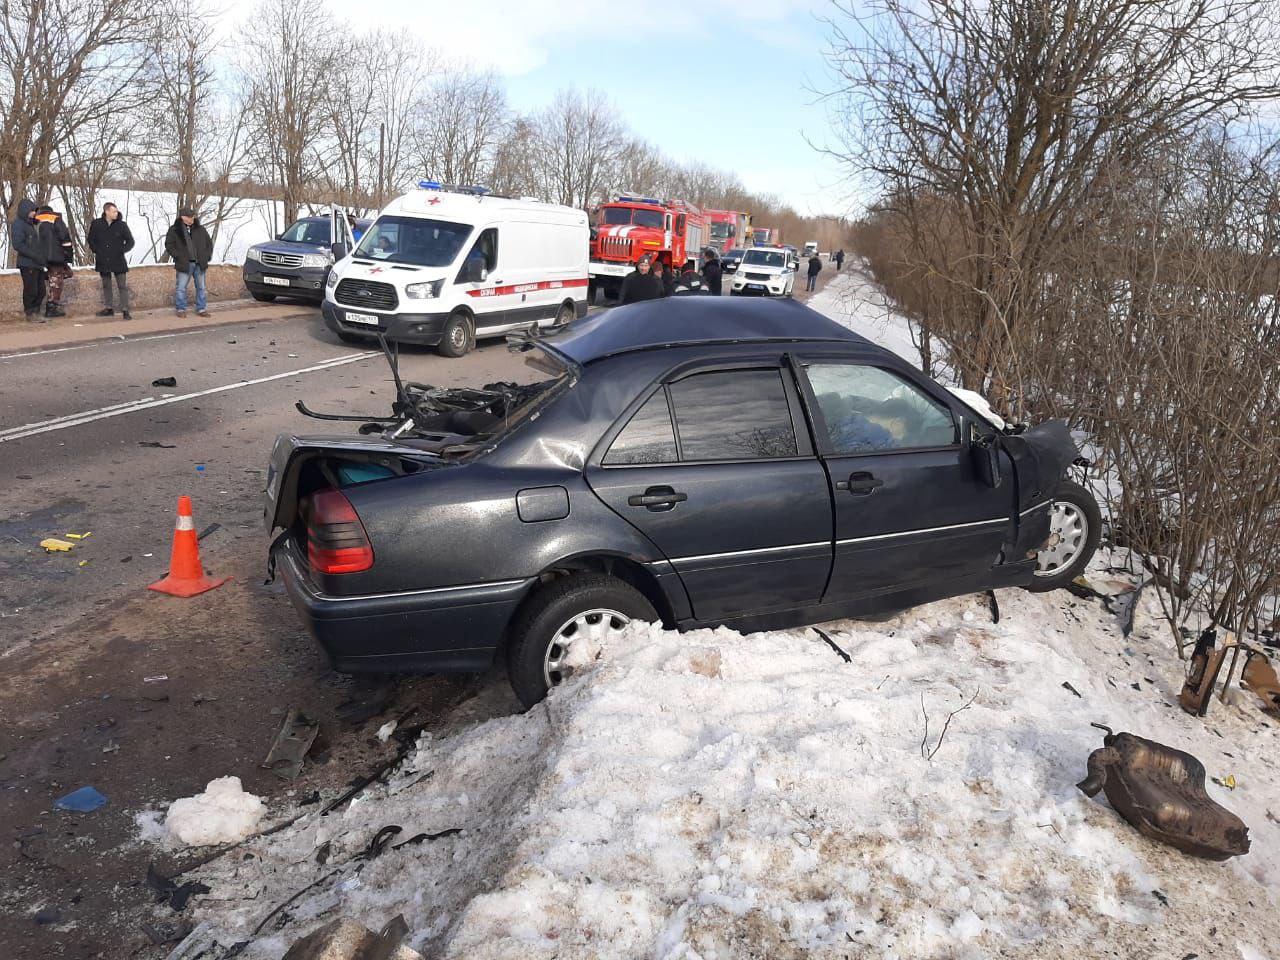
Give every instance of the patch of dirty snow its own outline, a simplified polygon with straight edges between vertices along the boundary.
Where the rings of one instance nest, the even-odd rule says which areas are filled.
[[[165,821],[165,828],[171,836],[187,845],[201,846],[240,841],[257,830],[265,812],[265,806],[261,798],[243,791],[240,777],[228,776],[210,781],[203,793],[174,801],[170,806]]]

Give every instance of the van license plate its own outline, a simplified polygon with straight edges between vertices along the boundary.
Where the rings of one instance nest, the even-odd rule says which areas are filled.
[[[345,315],[345,320],[350,323],[374,326],[379,326],[379,320],[378,316],[348,312]]]
[[[757,283],[746,284],[748,290],[755,290],[762,291],[766,289],[765,285]]]
[[[287,287],[290,285],[290,281],[286,278],[282,278],[270,276],[263,276],[263,282],[267,284]]]

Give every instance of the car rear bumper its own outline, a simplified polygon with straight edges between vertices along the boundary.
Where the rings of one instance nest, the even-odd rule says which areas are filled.
[[[326,653],[334,669],[346,673],[377,672],[473,672],[486,670],[505,637],[507,625],[533,580],[527,579],[465,585],[447,588],[357,597],[339,597],[320,593],[306,572],[291,538],[274,549],[274,560],[294,606],[311,635]]]
[[[389,339],[400,342],[436,346],[440,343],[450,314],[446,312],[428,313],[417,313],[375,314],[370,311],[363,311],[367,315],[379,316],[379,326],[350,322],[345,319],[348,312],[362,313],[362,311],[351,311],[326,299],[322,305],[322,314],[325,325],[333,331],[375,338],[380,331]]]

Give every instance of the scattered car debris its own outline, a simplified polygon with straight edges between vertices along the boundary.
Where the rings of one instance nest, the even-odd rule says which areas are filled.
[[[212,522],[198,534],[197,539],[202,540],[204,539],[221,528],[221,524],[217,522]]]
[[[262,765],[283,779],[294,779],[301,771],[305,757],[316,738],[319,728],[319,723],[308,718],[295,708],[289,707],[279,731]]]
[[[37,926],[44,926],[58,923],[61,919],[61,913],[56,907],[45,907],[34,913],[33,920]]]
[[[814,632],[835,652],[839,655],[844,662],[849,663],[853,661],[850,655],[841,648],[830,636],[830,635],[820,628],[814,627]]]
[[[163,674],[143,678],[144,683],[160,682],[169,680],[168,675],[163,675]]]
[[[1144,835],[1198,857],[1220,861],[1249,852],[1248,828],[1240,819],[1211,799],[1205,791],[1205,771],[1201,762],[1188,753],[1129,733],[1114,734],[1109,728],[1095,723],[1095,727],[1105,731],[1104,746],[1089,755],[1087,777],[1076,785],[1086,796],[1095,797],[1101,790],[1118,813]]]
[[[48,553],[58,552],[69,552],[74,548],[75,544],[59,539],[50,537],[43,540],[38,544]]]
[[[177,384],[176,377],[170,376],[153,379],[151,386],[156,387],[176,387]]]
[[[398,725],[398,721],[394,719],[382,725],[377,732],[377,738],[381,743],[386,743]]]
[[[55,801],[54,807],[59,810],[71,812],[87,813],[95,811],[100,808],[108,802],[107,797],[91,786],[85,786],[62,797]]]
[[[239,777],[227,776],[210,781],[204,792],[195,796],[175,800],[171,805],[165,819],[166,830],[179,841],[192,846],[204,846],[238,841],[255,832],[265,812],[265,805],[260,797],[244,792]]]
[[[210,888],[204,884],[196,881],[189,881],[180,885],[158,870],[154,863],[149,863],[146,882],[158,894],[157,903],[167,903],[176,912],[183,912],[193,895],[210,892]],[[172,939],[181,939],[180,936]]]
[[[138,445],[142,447],[162,449],[176,449],[177,444],[167,444],[156,441],[139,441]]]
[[[1241,686],[1253,693],[1261,703],[1261,709],[1272,716],[1280,716],[1280,679],[1266,654],[1259,650],[1251,650],[1241,675]]]
[[[1183,710],[1193,715],[1203,717],[1207,712],[1208,704],[1229,645],[1216,648],[1217,631],[1211,627],[1201,632],[1196,641],[1183,687],[1179,695],[1178,701]]]
[[[1073,694],[1078,698],[1083,698],[1082,694],[1068,681],[1063,681],[1061,686]]]
[[[1222,777],[1214,776],[1211,781],[1229,790],[1235,790],[1238,784],[1233,774],[1228,774]]]
[[[421,954],[404,945],[403,941],[409,931],[402,915],[398,915],[377,933],[351,918],[341,918],[330,922],[295,942],[284,955],[284,960],[421,960]]]
[[[86,539],[92,536],[92,531],[87,531],[81,534],[68,532],[63,535],[69,539],[78,541]]]

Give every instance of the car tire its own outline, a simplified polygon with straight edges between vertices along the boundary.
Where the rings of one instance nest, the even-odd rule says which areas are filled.
[[[530,708],[545,698],[549,688],[566,679],[569,673],[555,670],[555,663],[577,631],[588,628],[619,629],[632,619],[657,623],[660,619],[649,601],[632,586],[614,577],[591,573],[579,573],[553,581],[538,589],[526,602],[513,621],[508,637],[507,654],[508,677],[514,692],[524,706]]]
[[[250,290],[252,298],[256,301],[269,303],[275,301],[278,295],[272,294],[262,293]]]
[[[550,328],[551,331],[559,331],[567,328],[576,316],[576,311],[573,305],[567,303],[561,305]]]
[[[474,337],[470,320],[464,313],[456,312],[451,315],[446,323],[438,349],[443,356],[451,358],[460,358],[470,351],[474,344]]]
[[[1037,554],[1037,567],[1032,581],[1026,588],[1032,592],[1047,592],[1066,587],[1085,570],[1100,542],[1102,522],[1101,513],[1096,500],[1086,488],[1072,481],[1063,481],[1052,502],[1051,539],[1058,541]]]

